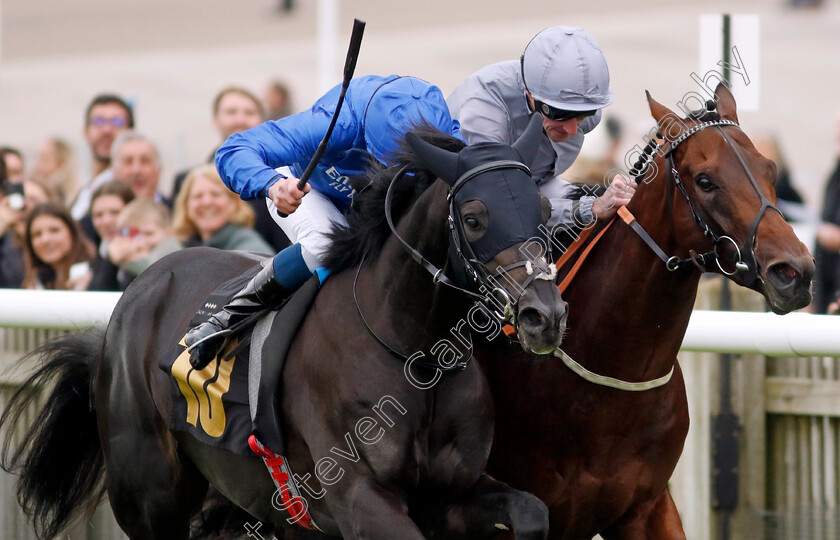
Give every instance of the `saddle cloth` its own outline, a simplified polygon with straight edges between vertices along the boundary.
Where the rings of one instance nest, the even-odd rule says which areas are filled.
[[[159,367],[170,375],[170,390],[173,404],[169,420],[169,428],[174,431],[186,432],[204,444],[249,456],[253,455],[247,441],[252,432],[263,445],[278,454],[286,454],[282,428],[279,389],[285,358],[292,340],[319,288],[318,276],[313,276],[278,309],[260,316],[255,325],[249,325],[230,338],[227,346],[202,370],[191,367],[183,336],[158,362]],[[229,301],[260,268],[256,268],[222,285],[208,297],[191,322],[192,327],[204,321]]]

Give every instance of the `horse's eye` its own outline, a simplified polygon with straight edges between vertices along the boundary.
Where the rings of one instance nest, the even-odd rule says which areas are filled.
[[[480,227],[480,222],[473,216],[468,216],[464,218],[464,223],[471,229],[476,229]]]
[[[713,183],[709,177],[705,176],[699,176],[696,180],[696,184],[702,191],[709,192],[717,188],[717,186]]]

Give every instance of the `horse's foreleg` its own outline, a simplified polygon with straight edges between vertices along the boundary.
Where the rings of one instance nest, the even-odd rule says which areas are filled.
[[[407,504],[403,498],[383,486],[370,476],[359,476],[343,490],[328,492],[327,501],[340,528],[343,538],[348,539],[382,540],[399,538],[401,540],[425,540],[420,530],[407,514]]]
[[[605,540],[685,540],[686,536],[675,504],[667,487],[658,497],[645,506],[648,511],[639,512],[628,521],[613,527],[601,534]]]
[[[485,473],[478,480],[463,499],[443,508],[443,514],[434,526],[435,531],[441,530],[441,536],[447,538],[482,539],[492,539],[512,538],[518,540],[539,540],[547,538],[549,526],[549,513],[544,503],[529,493],[513,489],[506,484],[496,480]]]

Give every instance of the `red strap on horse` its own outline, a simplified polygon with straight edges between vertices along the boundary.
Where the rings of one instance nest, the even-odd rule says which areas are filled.
[[[292,495],[298,493],[297,486],[292,484],[294,480],[289,473],[285,472],[280,468],[284,465],[284,457],[275,453],[260,443],[252,433],[248,440],[249,446],[254,453],[262,458],[268,469],[271,477],[280,495],[282,506],[291,516],[290,523],[294,522],[307,529],[313,530],[317,529],[313,522],[306,503],[299,495]]]

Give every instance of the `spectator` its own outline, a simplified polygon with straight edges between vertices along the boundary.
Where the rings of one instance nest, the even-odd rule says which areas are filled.
[[[269,256],[275,252],[252,228],[254,217],[253,212],[249,205],[228,189],[222,181],[214,165],[209,164],[197,167],[187,175],[181,192],[176,200],[174,216],[174,227],[176,236],[186,247],[203,245],[220,249],[250,251]]]
[[[11,231],[13,224],[19,219],[20,209],[20,194],[13,191],[12,184],[8,179],[5,159],[0,159],[0,288],[19,287],[23,276],[22,256],[20,251],[20,247]],[[14,195],[18,200],[10,200],[9,195]]]
[[[149,138],[135,131],[128,130],[122,133],[115,139],[112,148],[112,167],[114,179],[127,183],[134,193],[136,198],[153,200],[162,203],[168,207],[172,208],[172,201],[164,196],[158,191],[161,169],[160,155],[156,146]]]
[[[513,143],[525,130],[534,112],[541,114],[545,135],[536,158],[529,165],[533,178],[540,186],[540,191],[551,201],[553,209],[549,225],[563,224],[583,226],[595,219],[605,219],[615,214],[617,207],[628,203],[635,189],[633,184],[618,174],[614,177],[609,190],[599,198],[588,196],[573,201],[569,198],[577,190],[568,182],[558,177],[577,159],[586,134],[600,122],[602,109],[613,102],[614,96],[609,87],[610,79],[606,60],[594,39],[584,29],[554,25],[537,34],[527,45],[520,59],[489,65],[472,75],[454,91],[447,101],[454,117],[459,120],[462,133],[468,143],[487,141]]]
[[[5,164],[7,180],[12,183],[22,183],[24,179],[24,161],[21,153],[18,149],[7,146],[5,147],[0,147],[0,154]]]
[[[111,240],[109,248],[109,256],[111,261],[119,266],[118,284],[122,291],[138,275],[157,260],[182,248],[182,244],[173,236],[169,209],[161,203],[157,203],[149,199],[136,199],[124,207],[118,218],[117,225],[120,233]]]
[[[265,116],[263,106],[253,93],[243,88],[234,86],[223,88],[213,100],[213,122],[223,142],[231,135],[249,129],[262,122]]]
[[[78,191],[78,185],[76,165],[70,145],[64,139],[53,137],[48,139],[42,144],[37,156],[32,176],[46,184],[67,204],[74,199]]]
[[[16,288],[21,287],[24,279],[25,269],[24,259],[25,227],[28,211],[39,204],[51,200],[51,195],[47,188],[32,179],[21,184],[6,182],[3,189],[4,196],[0,197],[0,288]],[[24,194],[21,198],[20,190],[21,186]]]
[[[129,186],[122,182],[114,180],[101,186],[94,192],[90,211],[94,227],[104,242],[110,241],[118,234],[118,218],[124,207],[136,197]]]
[[[137,198],[149,198],[162,203],[171,208],[171,200],[163,196],[157,189],[160,180],[161,166],[159,155],[156,145],[147,137],[133,130],[124,130],[114,140],[111,146],[112,156],[110,172],[111,179],[124,182],[131,188]],[[79,221],[87,237],[99,248],[101,240],[91,222],[91,217],[88,211]]]
[[[76,220],[82,219],[89,210],[92,193],[101,185],[114,178],[110,168],[111,162],[111,147],[118,134],[126,130],[134,128],[134,118],[132,109],[121,97],[111,94],[101,94],[94,97],[86,109],[84,135],[90,147],[93,166],[92,171],[93,177],[87,185],[81,189],[71,209],[72,214]]]
[[[765,157],[776,163],[776,178],[775,189],[777,197],[777,205],[787,220],[793,222],[817,222],[819,217],[806,206],[802,197],[796,189],[793,183],[788,165],[782,153],[778,139],[774,135],[766,134],[758,134],[751,138],[757,150]]]
[[[263,106],[256,97],[249,90],[236,86],[227,86],[217,93],[212,103],[213,123],[220,137],[222,143],[231,135],[251,128],[262,123],[264,116]],[[173,198],[177,198],[186,175],[193,169],[186,169],[175,175],[173,186]],[[216,147],[208,157],[206,163],[213,163]]]
[[[110,242],[117,236],[118,230],[117,220],[124,207],[134,199],[134,194],[129,186],[121,182],[113,180],[97,188],[93,195],[90,212],[92,224],[101,242],[96,251],[96,255],[91,264],[92,270],[92,276],[87,290],[104,291],[117,291],[122,290],[119,285],[118,278],[119,267],[110,260],[109,253]]]
[[[58,202],[46,202],[35,206],[27,216],[25,232],[25,256],[26,268],[23,284],[25,288],[40,289],[85,290],[90,279],[90,269],[89,264],[94,254],[94,247],[85,237],[80,228],[66,208]]]
[[[213,122],[220,136],[220,142],[224,142],[232,134],[241,132],[254,127],[262,123],[264,115],[262,106],[258,99],[249,91],[241,87],[229,86],[220,91],[213,100]],[[277,252],[290,244],[286,236],[275,224],[268,210],[264,199],[257,199],[247,201],[254,211],[255,215],[254,228]],[[179,172],[174,179],[173,197],[176,197],[189,170]],[[213,164],[215,149],[209,156],[207,162]]]
[[[24,197],[24,215],[28,216],[29,211],[41,203],[53,201],[57,201],[57,196],[51,191],[49,187],[37,180],[33,179],[23,181]],[[23,226],[20,233],[23,233]]]
[[[621,145],[623,136],[624,128],[622,123],[616,116],[607,116],[604,122],[604,126],[606,130],[609,141],[605,158],[606,162],[611,164],[612,167],[619,167],[623,166],[621,153],[622,149]]]
[[[267,85],[264,96],[264,100],[267,120],[276,120],[288,116],[292,113],[291,105],[290,92],[287,86],[284,82],[274,79]]]
[[[837,151],[835,167],[828,180],[826,187],[821,217],[822,222],[817,231],[817,243],[814,254],[816,263],[816,276],[814,280],[814,307],[816,313],[826,313],[831,303],[836,304],[840,293],[840,116],[838,116]],[[835,305],[832,310],[837,310]]]

